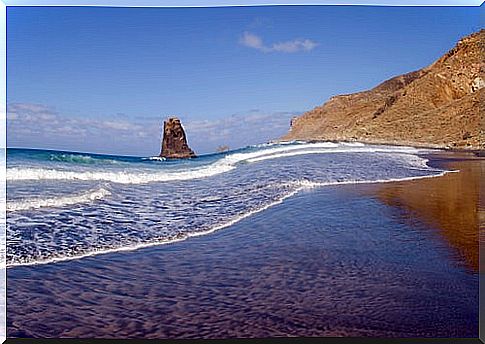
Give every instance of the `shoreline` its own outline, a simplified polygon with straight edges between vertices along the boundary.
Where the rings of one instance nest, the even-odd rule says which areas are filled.
[[[296,141],[300,141],[308,143],[319,143],[323,142],[340,143],[358,143],[382,146],[410,147],[417,148],[430,149],[439,150],[444,152],[471,153],[478,157],[485,157],[485,148],[482,148],[470,146],[469,148],[465,147],[451,147],[446,145],[440,144],[422,143],[409,141],[398,141],[376,140],[362,140],[340,139],[297,139],[287,140],[278,139],[274,140],[268,141],[268,143],[278,143]]]
[[[479,195],[485,191],[485,184],[481,183],[485,161],[484,157],[477,157],[469,152],[446,152],[441,152],[422,154],[421,156],[428,159],[427,165],[432,168],[451,170],[457,173],[446,173],[439,178],[408,181],[398,181],[394,183],[377,185],[373,192],[379,199],[393,207],[399,208],[414,220],[418,219],[425,222],[434,227],[450,245],[467,267],[475,272],[482,272],[479,261],[480,243],[479,228],[484,225],[485,213],[485,199]]]
[[[183,242],[195,237],[206,236],[227,228],[232,226],[245,219],[279,204],[305,190],[316,188],[320,188],[344,186],[372,185],[397,183],[417,181],[423,179],[438,178],[450,173],[456,173],[460,171],[446,169],[446,162],[454,160],[482,159],[470,156],[470,152],[463,152],[465,156],[456,157],[457,152],[444,151],[442,152],[418,154],[427,160],[426,165],[431,168],[438,168],[444,170],[438,174],[382,180],[360,181],[349,181],[325,183],[320,184],[311,182],[307,185],[302,185],[288,194],[273,202],[260,208],[253,210],[227,222],[218,225],[202,232],[198,232],[190,233],[183,237],[179,237],[158,242],[153,242],[143,243],[132,246],[126,246],[85,253],[77,256],[67,257],[57,257],[41,261],[6,264],[6,269],[11,269],[20,267],[31,266],[46,265],[78,260],[103,255],[115,254],[121,252],[132,252],[152,247],[163,246]]]
[[[407,182],[431,178],[437,178],[442,177],[449,173],[456,173],[460,171],[444,171],[436,175],[417,176],[415,177],[407,177],[399,179],[364,181],[360,181],[338,182],[319,185],[318,184],[302,187],[293,191],[287,195],[267,205],[244,214],[237,218],[209,229],[207,231],[190,233],[185,237],[166,240],[167,241],[145,243],[134,246],[130,246],[108,249],[101,251],[91,252],[77,256],[54,258],[48,260],[32,262],[11,264],[6,264],[6,269],[11,269],[19,267],[23,267],[43,265],[65,262],[103,255],[120,253],[121,252],[131,252],[153,247],[168,245],[186,241],[192,238],[211,235],[216,232],[232,226],[237,223],[258,213],[262,212],[275,206],[303,191],[316,188],[320,188],[344,186],[372,185],[379,184]]]
[[[382,183],[351,184],[304,190],[276,205],[233,224],[224,230],[174,243],[56,263],[7,269],[9,309],[8,329],[9,337],[125,338],[207,339],[230,338],[360,336],[383,337],[476,337],[477,328],[478,272],[466,267],[463,256],[455,253],[460,247],[449,232],[408,209],[413,200],[406,197],[417,193],[419,202],[444,204],[448,195],[437,192],[466,179],[466,164],[483,164],[477,159],[462,161],[457,158],[446,163],[462,165],[459,173],[447,173],[444,177]],[[445,160],[431,155],[428,164],[438,164]],[[421,192],[436,194],[436,200],[430,200]],[[464,196],[459,187],[456,196]]]

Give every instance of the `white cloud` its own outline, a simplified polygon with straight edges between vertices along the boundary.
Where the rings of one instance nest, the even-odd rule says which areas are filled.
[[[301,51],[310,51],[314,49],[318,44],[308,39],[304,39],[306,40],[296,40],[279,43],[273,45],[273,49],[274,51],[278,51],[290,53]]]
[[[154,154],[158,151],[160,128],[159,123],[155,122],[147,126],[140,121],[134,120],[118,114],[101,118],[77,117],[61,114],[50,107],[38,104],[20,103],[10,103],[8,107],[7,117],[8,147],[26,147],[73,150],[110,153],[137,154],[141,155],[145,152],[150,152]]]
[[[137,130],[141,128],[137,125],[133,125],[135,124],[125,121],[121,121],[109,120],[107,121],[103,121],[96,123],[98,127],[116,130],[125,131],[130,130],[128,131],[134,130],[132,131]]]
[[[240,43],[248,47],[260,50],[264,50],[267,49],[264,45],[262,39],[258,36],[249,32],[244,32],[244,33],[240,40]]]
[[[7,126],[8,147],[28,147],[106,153],[110,154],[155,155],[159,153],[162,124],[163,118],[155,117],[138,117],[122,116],[118,114],[101,118],[77,117],[62,114],[49,107],[36,104],[24,104],[17,103],[8,105]],[[264,112],[257,109],[253,109],[246,112],[215,119],[192,119],[188,116],[181,119],[187,134],[189,145],[199,154],[214,152],[219,145],[228,145],[232,148],[237,148],[252,144],[263,143],[281,136],[288,131],[290,119],[300,112]]]
[[[236,114],[222,118],[211,120],[187,120],[184,125],[187,131],[189,139],[189,144],[193,143],[195,148],[202,147],[207,151],[215,151],[218,145],[227,145],[233,148],[237,148],[259,143],[263,143],[280,137],[288,131],[291,118],[301,113],[299,112],[270,112],[268,113],[257,110],[251,110],[246,113]]]
[[[266,53],[271,52],[275,52],[294,53],[302,51],[307,52],[311,51],[319,45],[315,42],[309,39],[298,39],[274,43],[271,45],[265,45],[261,37],[253,33],[245,31],[240,39],[240,44],[253,49],[259,50]]]

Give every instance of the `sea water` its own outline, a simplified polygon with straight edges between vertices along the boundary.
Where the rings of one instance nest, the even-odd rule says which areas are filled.
[[[304,142],[286,142],[275,144],[264,144],[222,153],[205,155],[185,160],[166,160],[155,157],[133,157],[43,150],[7,149],[7,267],[48,263],[125,250],[129,250],[183,240],[193,236],[208,234],[227,227],[255,213],[263,211],[304,189],[343,184],[393,181],[442,175],[446,171],[430,168],[422,156],[427,150],[408,147],[327,142],[310,143]]]

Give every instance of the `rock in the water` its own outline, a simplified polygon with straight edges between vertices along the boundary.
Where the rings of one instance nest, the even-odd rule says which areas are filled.
[[[175,117],[172,117],[165,121],[164,122],[164,129],[162,142],[162,146],[160,156],[166,158],[190,158],[196,156],[194,152],[190,148],[187,143],[186,135],[179,119]]]

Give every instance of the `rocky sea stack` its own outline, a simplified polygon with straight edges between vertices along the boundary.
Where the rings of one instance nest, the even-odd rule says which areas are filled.
[[[188,145],[186,136],[183,128],[180,121],[177,117],[171,117],[164,121],[164,126],[162,144],[160,156],[166,158],[172,159],[176,159],[189,158],[196,157],[195,153],[190,148]]]

